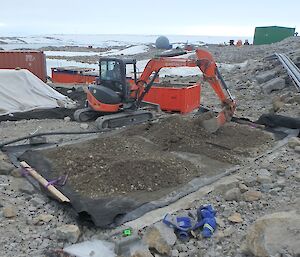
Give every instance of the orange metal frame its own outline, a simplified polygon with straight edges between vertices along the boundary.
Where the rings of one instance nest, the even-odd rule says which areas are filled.
[[[52,81],[55,83],[67,83],[65,84],[72,83],[85,84],[94,83],[96,80],[97,76],[77,74],[68,73],[59,71],[56,71],[52,70]]]
[[[186,87],[176,88],[178,87],[165,87],[153,86],[145,96],[144,99],[145,101],[155,103],[160,105],[161,110],[165,111],[174,112],[179,112],[183,114],[189,113],[200,106],[200,97],[201,87],[200,83],[195,85]]]

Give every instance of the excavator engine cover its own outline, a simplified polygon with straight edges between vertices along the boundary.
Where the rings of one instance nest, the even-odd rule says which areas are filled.
[[[92,85],[88,87],[89,92],[91,93],[96,100],[102,103],[107,104],[119,104],[121,103],[121,99],[117,92],[107,87],[100,85]]]

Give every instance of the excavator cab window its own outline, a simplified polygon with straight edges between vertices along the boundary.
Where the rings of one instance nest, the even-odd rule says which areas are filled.
[[[126,68],[124,63],[122,60],[113,58],[102,58],[99,62],[99,68],[100,74],[99,79],[97,83],[102,85],[103,86],[111,89],[114,91],[121,97],[123,101],[127,101],[126,100],[128,96],[128,91],[126,83]]]
[[[108,60],[106,61],[101,61],[100,66],[100,80],[103,81],[113,81],[122,82],[121,75],[121,70],[120,63],[117,61]]]
[[[96,83],[111,89],[116,92],[122,99],[122,101],[126,102],[131,101],[130,96],[131,90],[130,79],[126,77],[126,72],[134,71],[133,72],[134,77],[133,78],[135,84],[137,80],[136,73],[136,60],[132,60],[112,58],[100,58],[99,63],[99,72],[100,70],[99,79]]]

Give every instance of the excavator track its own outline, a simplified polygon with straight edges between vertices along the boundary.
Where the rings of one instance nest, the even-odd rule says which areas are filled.
[[[96,119],[95,124],[98,129],[101,130],[116,128],[126,126],[142,123],[144,122],[153,120],[154,116],[152,112],[147,111],[143,110],[136,110],[138,111],[130,112],[125,112],[121,113],[102,116]]]
[[[82,108],[84,109],[79,109],[74,112],[74,119],[79,122],[84,122],[95,119],[99,114],[90,108]]]

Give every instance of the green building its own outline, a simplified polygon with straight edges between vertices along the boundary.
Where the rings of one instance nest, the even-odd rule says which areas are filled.
[[[288,37],[293,36],[295,32],[295,28],[284,27],[276,26],[268,26],[266,27],[256,27],[255,30],[254,39],[253,44],[256,45],[269,44],[273,43],[278,42]]]

